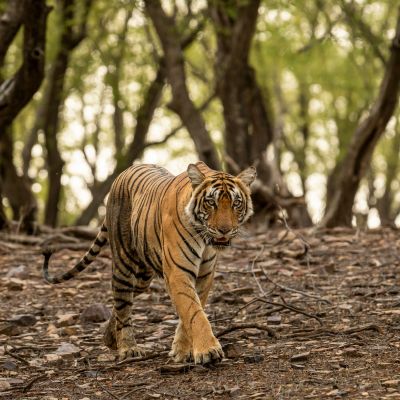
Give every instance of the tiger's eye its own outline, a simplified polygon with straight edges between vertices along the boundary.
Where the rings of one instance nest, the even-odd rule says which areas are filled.
[[[211,206],[215,206],[216,203],[215,202],[213,199],[208,199],[207,202],[207,204]]]
[[[241,200],[237,199],[233,202],[233,206],[235,207],[239,207],[241,203]]]

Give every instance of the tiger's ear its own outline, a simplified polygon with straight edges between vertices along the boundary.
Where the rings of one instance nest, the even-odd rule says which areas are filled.
[[[206,177],[205,176],[196,165],[192,164],[189,164],[187,170],[188,175],[191,181],[193,188],[197,187],[199,185],[203,182]]]
[[[250,186],[253,182],[255,179],[257,175],[256,170],[255,168],[251,166],[240,173],[237,177],[239,179],[245,184],[248,186]]]

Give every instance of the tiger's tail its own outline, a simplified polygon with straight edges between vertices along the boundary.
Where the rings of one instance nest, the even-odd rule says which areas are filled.
[[[48,270],[49,265],[49,261],[52,255],[52,251],[46,249],[43,253],[44,257],[45,257],[43,265],[43,275],[45,280],[49,283],[54,284],[58,284],[69,280],[73,278],[77,275],[93,262],[97,256],[100,252],[103,246],[107,243],[108,239],[108,233],[107,228],[103,222],[100,230],[95,239],[92,243],[90,248],[87,252],[81,259],[73,268],[66,272],[62,274],[55,276],[50,276]]]

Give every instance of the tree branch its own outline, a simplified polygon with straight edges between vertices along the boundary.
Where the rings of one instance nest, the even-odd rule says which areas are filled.
[[[22,22],[24,26],[23,63],[15,75],[4,82],[0,87],[0,137],[5,134],[5,129],[13,120],[27,103],[29,102],[33,95],[39,88],[44,76],[45,48],[45,37],[47,16],[50,9],[46,5],[45,0],[24,0]]]

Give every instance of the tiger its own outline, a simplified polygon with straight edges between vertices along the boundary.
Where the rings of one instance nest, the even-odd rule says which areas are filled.
[[[220,361],[224,356],[221,345],[213,333],[211,325],[204,310],[213,281],[218,253],[230,246],[233,238],[240,234],[243,225],[253,213],[250,185],[256,179],[256,169],[250,166],[236,176],[209,168],[205,163],[200,161],[195,164],[189,164],[186,171],[176,176],[160,166],[147,164],[133,165],[120,174],[113,183],[108,196],[105,219],[89,250],[71,270],[56,276],[50,276],[48,270],[51,251],[44,251],[43,276],[48,283],[58,284],[73,278],[93,261],[106,243],[110,244],[112,256],[112,274],[113,310],[104,333],[104,342],[110,349],[117,350],[119,359],[144,356],[144,351],[137,345],[132,319],[133,298],[148,289],[153,278],[157,275],[164,279],[165,285],[179,318],[169,355],[177,362],[190,361],[200,365]]]

